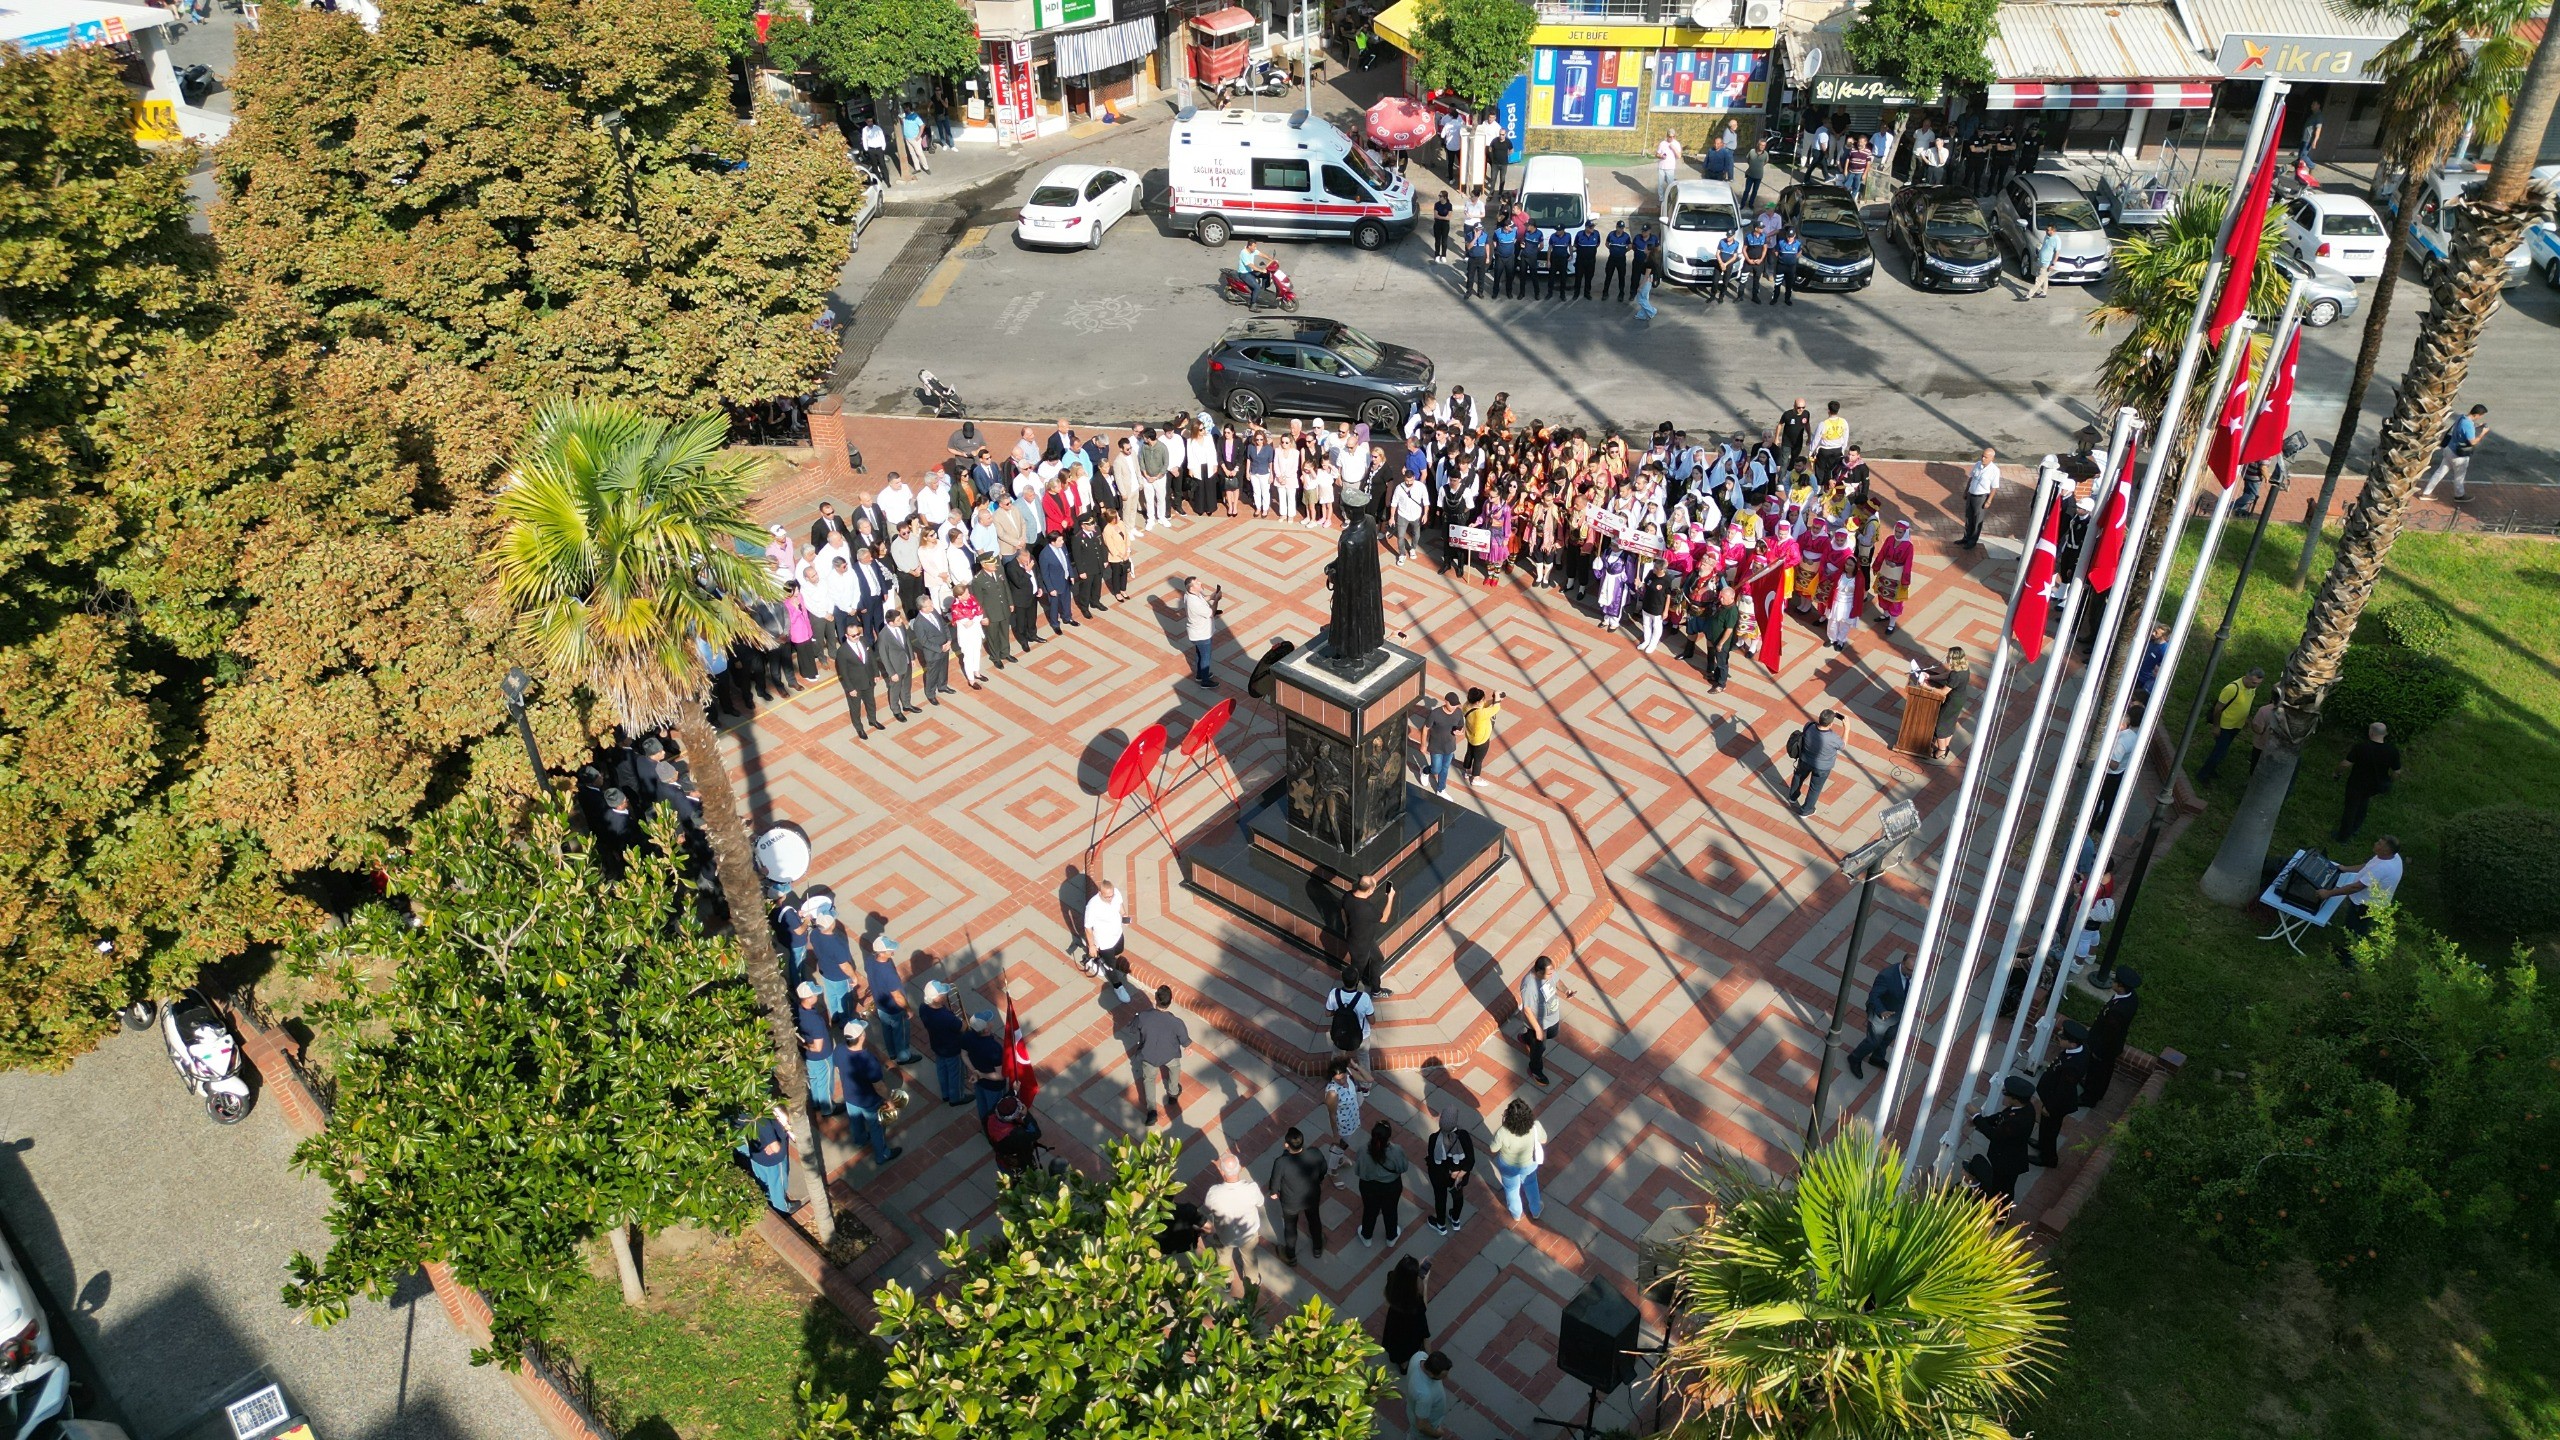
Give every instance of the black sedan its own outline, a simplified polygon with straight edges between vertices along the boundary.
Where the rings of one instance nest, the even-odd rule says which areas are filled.
[[[1808,183],[1789,186],[1778,199],[1782,216],[1795,227],[1803,243],[1797,275],[1798,288],[1852,290],[1866,288],[1875,274],[1875,262],[1858,204],[1848,190],[1834,185]]]
[[[2000,259],[1990,222],[1976,199],[1956,186],[1907,186],[1898,191],[1892,201],[1888,232],[1909,258],[1912,282],[1919,287],[1977,291],[1990,289],[1999,277]]]
[[[1195,362],[1190,379],[1197,394],[1236,423],[1252,424],[1272,415],[1345,417],[1369,425],[1376,436],[1398,434],[1410,409],[1430,387],[1434,372],[1432,361],[1413,349],[1372,339],[1348,324],[1309,316],[1256,317],[1233,326]]]

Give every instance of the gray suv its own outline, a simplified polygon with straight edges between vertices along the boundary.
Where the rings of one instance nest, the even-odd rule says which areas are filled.
[[[1234,422],[1250,425],[1272,415],[1346,417],[1369,425],[1374,435],[1397,435],[1412,407],[1432,385],[1433,362],[1415,350],[1373,339],[1348,324],[1311,316],[1272,316],[1247,320],[1232,327],[1195,362],[1190,377],[1195,393]]]

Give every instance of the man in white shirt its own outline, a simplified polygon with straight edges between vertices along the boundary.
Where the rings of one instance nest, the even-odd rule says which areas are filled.
[[[894,531],[901,522],[916,513],[916,497],[913,489],[898,472],[892,471],[886,486],[882,489],[876,499],[888,526]]]
[[[1264,1193],[1260,1185],[1245,1175],[1239,1159],[1231,1155],[1222,1155],[1217,1162],[1218,1182],[1210,1186],[1202,1198],[1202,1209],[1208,1218],[1213,1246],[1230,1267],[1240,1293],[1249,1293],[1254,1284],[1249,1261],[1261,1233]]]
[[[914,501],[917,515],[923,523],[937,533],[949,522],[951,514],[948,488],[938,473],[919,489],[914,490]]]
[[[1678,171],[1683,155],[1683,144],[1676,134],[1666,133],[1658,143],[1655,150],[1657,161],[1657,209],[1668,221],[1671,191],[1678,179]]]
[[[875,118],[865,120],[860,132],[860,147],[873,173],[879,177],[884,188],[892,188],[891,176],[892,171],[886,134]]]
[[[1115,984],[1125,984],[1125,914],[1119,892],[1113,882],[1105,880],[1090,895],[1082,913],[1086,954],[1081,964],[1087,973],[1096,976],[1112,974]]]
[[[2344,947],[2370,930],[2374,922],[2370,907],[2378,900],[2392,900],[2406,870],[2396,837],[2385,835],[2376,840],[2371,857],[2358,869],[2340,874],[2337,885],[2316,892],[2322,897],[2348,896],[2350,903],[2341,907],[2339,922],[2341,929],[2342,964],[2353,963],[2343,952]]]
[[[1421,526],[1429,506],[1429,493],[1420,478],[1408,471],[1394,488],[1391,496],[1396,548],[1396,564],[1403,565],[1409,553],[1419,548]]]
[[[1215,621],[1223,591],[1222,585],[1212,590],[1203,579],[1195,576],[1186,581],[1184,597],[1185,639],[1192,651],[1193,673],[1190,679],[1207,689],[1215,689],[1219,683],[1213,669]]]
[[[2138,701],[2129,706],[2122,725],[2109,744],[2104,767],[2105,776],[2097,804],[2093,824],[2103,826],[2118,800],[2136,751],[2138,734],[2144,711],[2142,704]]]
[[[1978,548],[1982,518],[2001,481],[1994,448],[1986,446],[1968,472],[1965,496],[1965,530],[1959,545],[1968,549]]]

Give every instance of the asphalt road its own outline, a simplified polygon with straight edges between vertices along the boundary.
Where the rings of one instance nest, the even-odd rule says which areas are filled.
[[[280,1383],[327,1440],[535,1440],[547,1433],[501,1372],[476,1368],[421,1275],[386,1304],[359,1301],[347,1319],[325,1330],[310,1326],[279,1302],[292,1252],[327,1248],[326,1187],[289,1169],[293,1135],[264,1101],[240,1126],[218,1128],[173,1075],[155,1031],[117,1037],[61,1075],[0,1074],[0,1211],[19,1252],[92,1366],[105,1403],[92,1412],[123,1420],[136,1440],[228,1440],[220,1405],[268,1383]]]
[[[1297,284],[1304,313],[1341,319],[1434,356],[1442,380],[1481,396],[1506,390],[1523,416],[1648,430],[1666,415],[1687,426],[1766,425],[1794,397],[1842,401],[1857,440],[1875,455],[1963,459],[1986,443],[2014,456],[2046,452],[2094,416],[2093,377],[2107,342],[2087,329],[2089,296],[2060,290],[2049,301],[2021,302],[2015,282],[1983,295],[1947,296],[1913,290],[1888,246],[1880,277],[1863,293],[1806,296],[1794,307],[1707,306],[1695,296],[1664,289],[1659,321],[1639,327],[1623,306],[1602,302],[1465,301],[1458,269],[1430,262],[1428,221],[1411,239],[1370,255],[1338,242],[1268,242]],[[1142,215],[1120,222],[1099,251],[1043,252],[1016,245],[1009,217],[1047,165],[984,193],[944,259],[905,298],[886,288],[868,303],[900,307],[852,376],[848,394],[858,410],[913,414],[913,375],[927,367],[955,385],[980,416],[1118,421],[1161,417],[1192,401],[1186,372],[1208,342],[1244,313],[1216,298],[1213,281],[1236,247],[1210,250]],[[2560,477],[2560,415],[2548,402],[2552,358],[2560,353],[2560,295],[2534,280],[2494,320],[2465,398],[2492,406],[2493,435],[2473,463],[2474,481],[2549,481]],[[2307,334],[2296,417],[2326,455],[2362,324],[2361,315]],[[1094,140],[1063,159],[1124,165],[1149,175],[1151,193],[1161,190],[1165,129],[1151,126]],[[2383,369],[2387,378],[2405,364],[2424,292],[2404,283]],[[1595,172],[1594,193],[1601,206],[1633,199],[1632,187],[1612,172]],[[2386,380],[2369,396],[2363,459],[2393,398]]]

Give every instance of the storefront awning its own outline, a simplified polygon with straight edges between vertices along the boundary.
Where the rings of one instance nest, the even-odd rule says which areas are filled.
[[[1151,16],[1084,31],[1060,33],[1054,38],[1056,72],[1063,78],[1078,77],[1132,62],[1153,52],[1158,44],[1156,20]]]
[[[1187,22],[1194,30],[1209,36],[1222,36],[1251,29],[1259,23],[1249,11],[1234,5],[1203,15],[1194,17]]]
[[[1989,87],[1987,110],[2204,110],[2212,107],[2215,88],[2212,83],[2106,82],[1997,83]]]
[[[0,11],[0,44],[35,54],[98,45],[125,44],[134,33],[163,25],[169,18],[168,12],[147,6],[104,3],[97,0],[14,0]]]
[[[1419,25],[1419,0],[1397,0],[1370,22],[1374,33],[1391,45],[1409,56],[1418,58],[1420,54],[1415,36]]]

